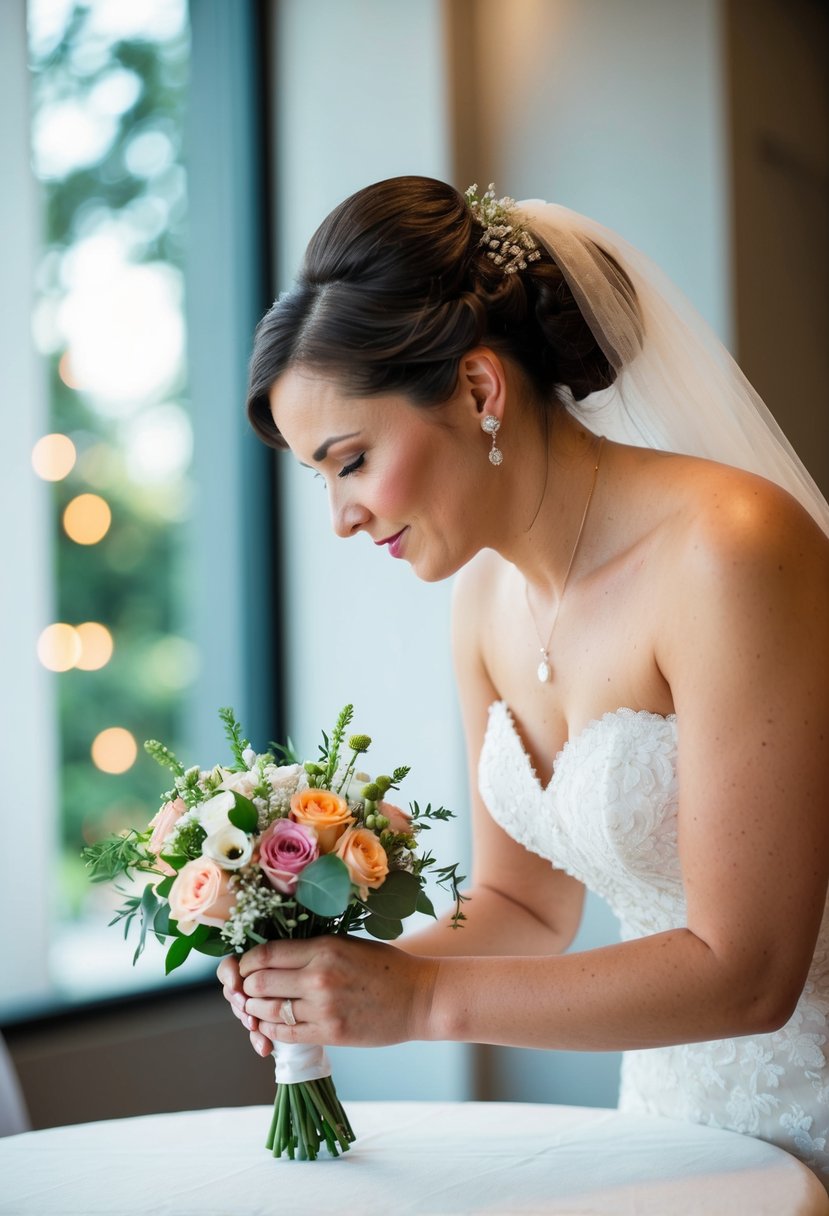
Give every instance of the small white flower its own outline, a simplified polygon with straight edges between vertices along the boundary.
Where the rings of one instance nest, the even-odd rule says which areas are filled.
[[[253,849],[253,841],[245,832],[231,825],[229,825],[207,836],[202,846],[202,853],[213,860],[225,870],[237,870],[248,864],[251,858]]]
[[[249,770],[254,768],[258,760],[258,755],[252,748],[248,747],[243,750],[242,757]]]
[[[235,808],[235,800],[232,792],[225,790],[215,795],[201,804],[198,809],[198,820],[209,837],[225,828],[231,826],[228,817],[229,812]]]

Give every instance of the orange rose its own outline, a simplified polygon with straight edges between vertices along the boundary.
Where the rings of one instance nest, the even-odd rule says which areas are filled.
[[[368,899],[368,888],[376,889],[381,886],[388,873],[388,860],[385,850],[373,831],[363,828],[350,828],[342,836],[338,842],[334,851],[347,866],[352,883],[358,887],[361,899]]]
[[[346,800],[332,791],[309,788],[292,795],[290,817],[296,822],[313,828],[317,834],[320,854],[331,853],[344,832],[354,821]]]

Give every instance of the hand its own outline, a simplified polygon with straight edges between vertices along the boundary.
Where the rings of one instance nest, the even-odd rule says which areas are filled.
[[[234,1015],[239,1019],[249,1032],[250,1041],[255,1051],[264,1058],[272,1052],[272,1041],[260,1031],[258,1020],[247,1013],[245,1009],[246,997],[242,987],[242,979],[239,972],[239,960],[235,954],[222,959],[216,974],[223,986],[223,995],[228,1002]]]
[[[430,1013],[439,964],[437,959],[411,956],[391,946],[376,942],[323,935],[312,939],[271,942],[254,948],[240,958],[237,970],[246,999],[243,1013],[255,1022],[257,1033],[274,1042],[313,1043],[330,1045],[376,1046],[430,1037]],[[287,1025],[282,1016],[282,1002],[290,998],[297,1025]],[[232,981],[230,998],[240,1013],[238,981],[227,968],[224,974]]]

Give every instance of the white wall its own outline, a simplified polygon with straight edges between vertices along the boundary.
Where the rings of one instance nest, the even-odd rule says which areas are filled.
[[[478,183],[494,178],[499,193],[557,201],[609,225],[650,255],[673,277],[723,338],[730,334],[729,242],[726,176],[725,113],[720,0],[514,0],[474,0],[474,105]]]
[[[321,728],[329,729],[339,709],[348,701],[356,704],[355,726],[374,738],[370,758],[375,772],[406,763],[414,769],[401,791],[411,799],[440,801],[465,815],[466,781],[449,650],[449,586],[419,584],[408,567],[375,550],[365,535],[345,543],[331,534],[324,487],[286,455],[279,522],[290,579],[284,588],[287,644],[286,696],[288,728],[295,744],[306,754],[315,754]],[[449,173],[441,5],[435,0],[390,5],[384,0],[283,0],[275,8],[273,98],[276,157],[275,224],[280,288],[289,286],[310,235],[331,208],[353,191],[373,181],[405,172],[444,177]],[[382,1049],[373,1059],[354,1051],[335,1052],[335,1074],[340,1092],[353,1097],[464,1097],[467,1091],[467,1049],[451,1044]],[[447,863],[466,852],[466,829],[461,823],[433,833],[430,844]]]
[[[727,342],[731,333],[724,92],[720,0],[503,0],[473,0],[466,10],[467,30],[455,26],[454,44],[472,61],[456,65],[456,77],[466,83],[455,95],[468,99],[455,121],[466,138],[459,146],[460,170],[483,185],[494,179],[497,193],[557,201],[611,226],[661,264]],[[620,1057],[616,1054],[560,1053],[482,1048],[479,1070],[488,1098],[583,1104],[615,1104]],[[590,895],[575,949],[586,949],[618,938],[616,922],[603,903]]]

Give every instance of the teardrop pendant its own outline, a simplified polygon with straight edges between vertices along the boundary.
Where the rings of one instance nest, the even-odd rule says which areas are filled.
[[[545,651],[544,656],[538,666],[537,671],[537,677],[540,683],[548,683],[552,674],[550,665]]]

